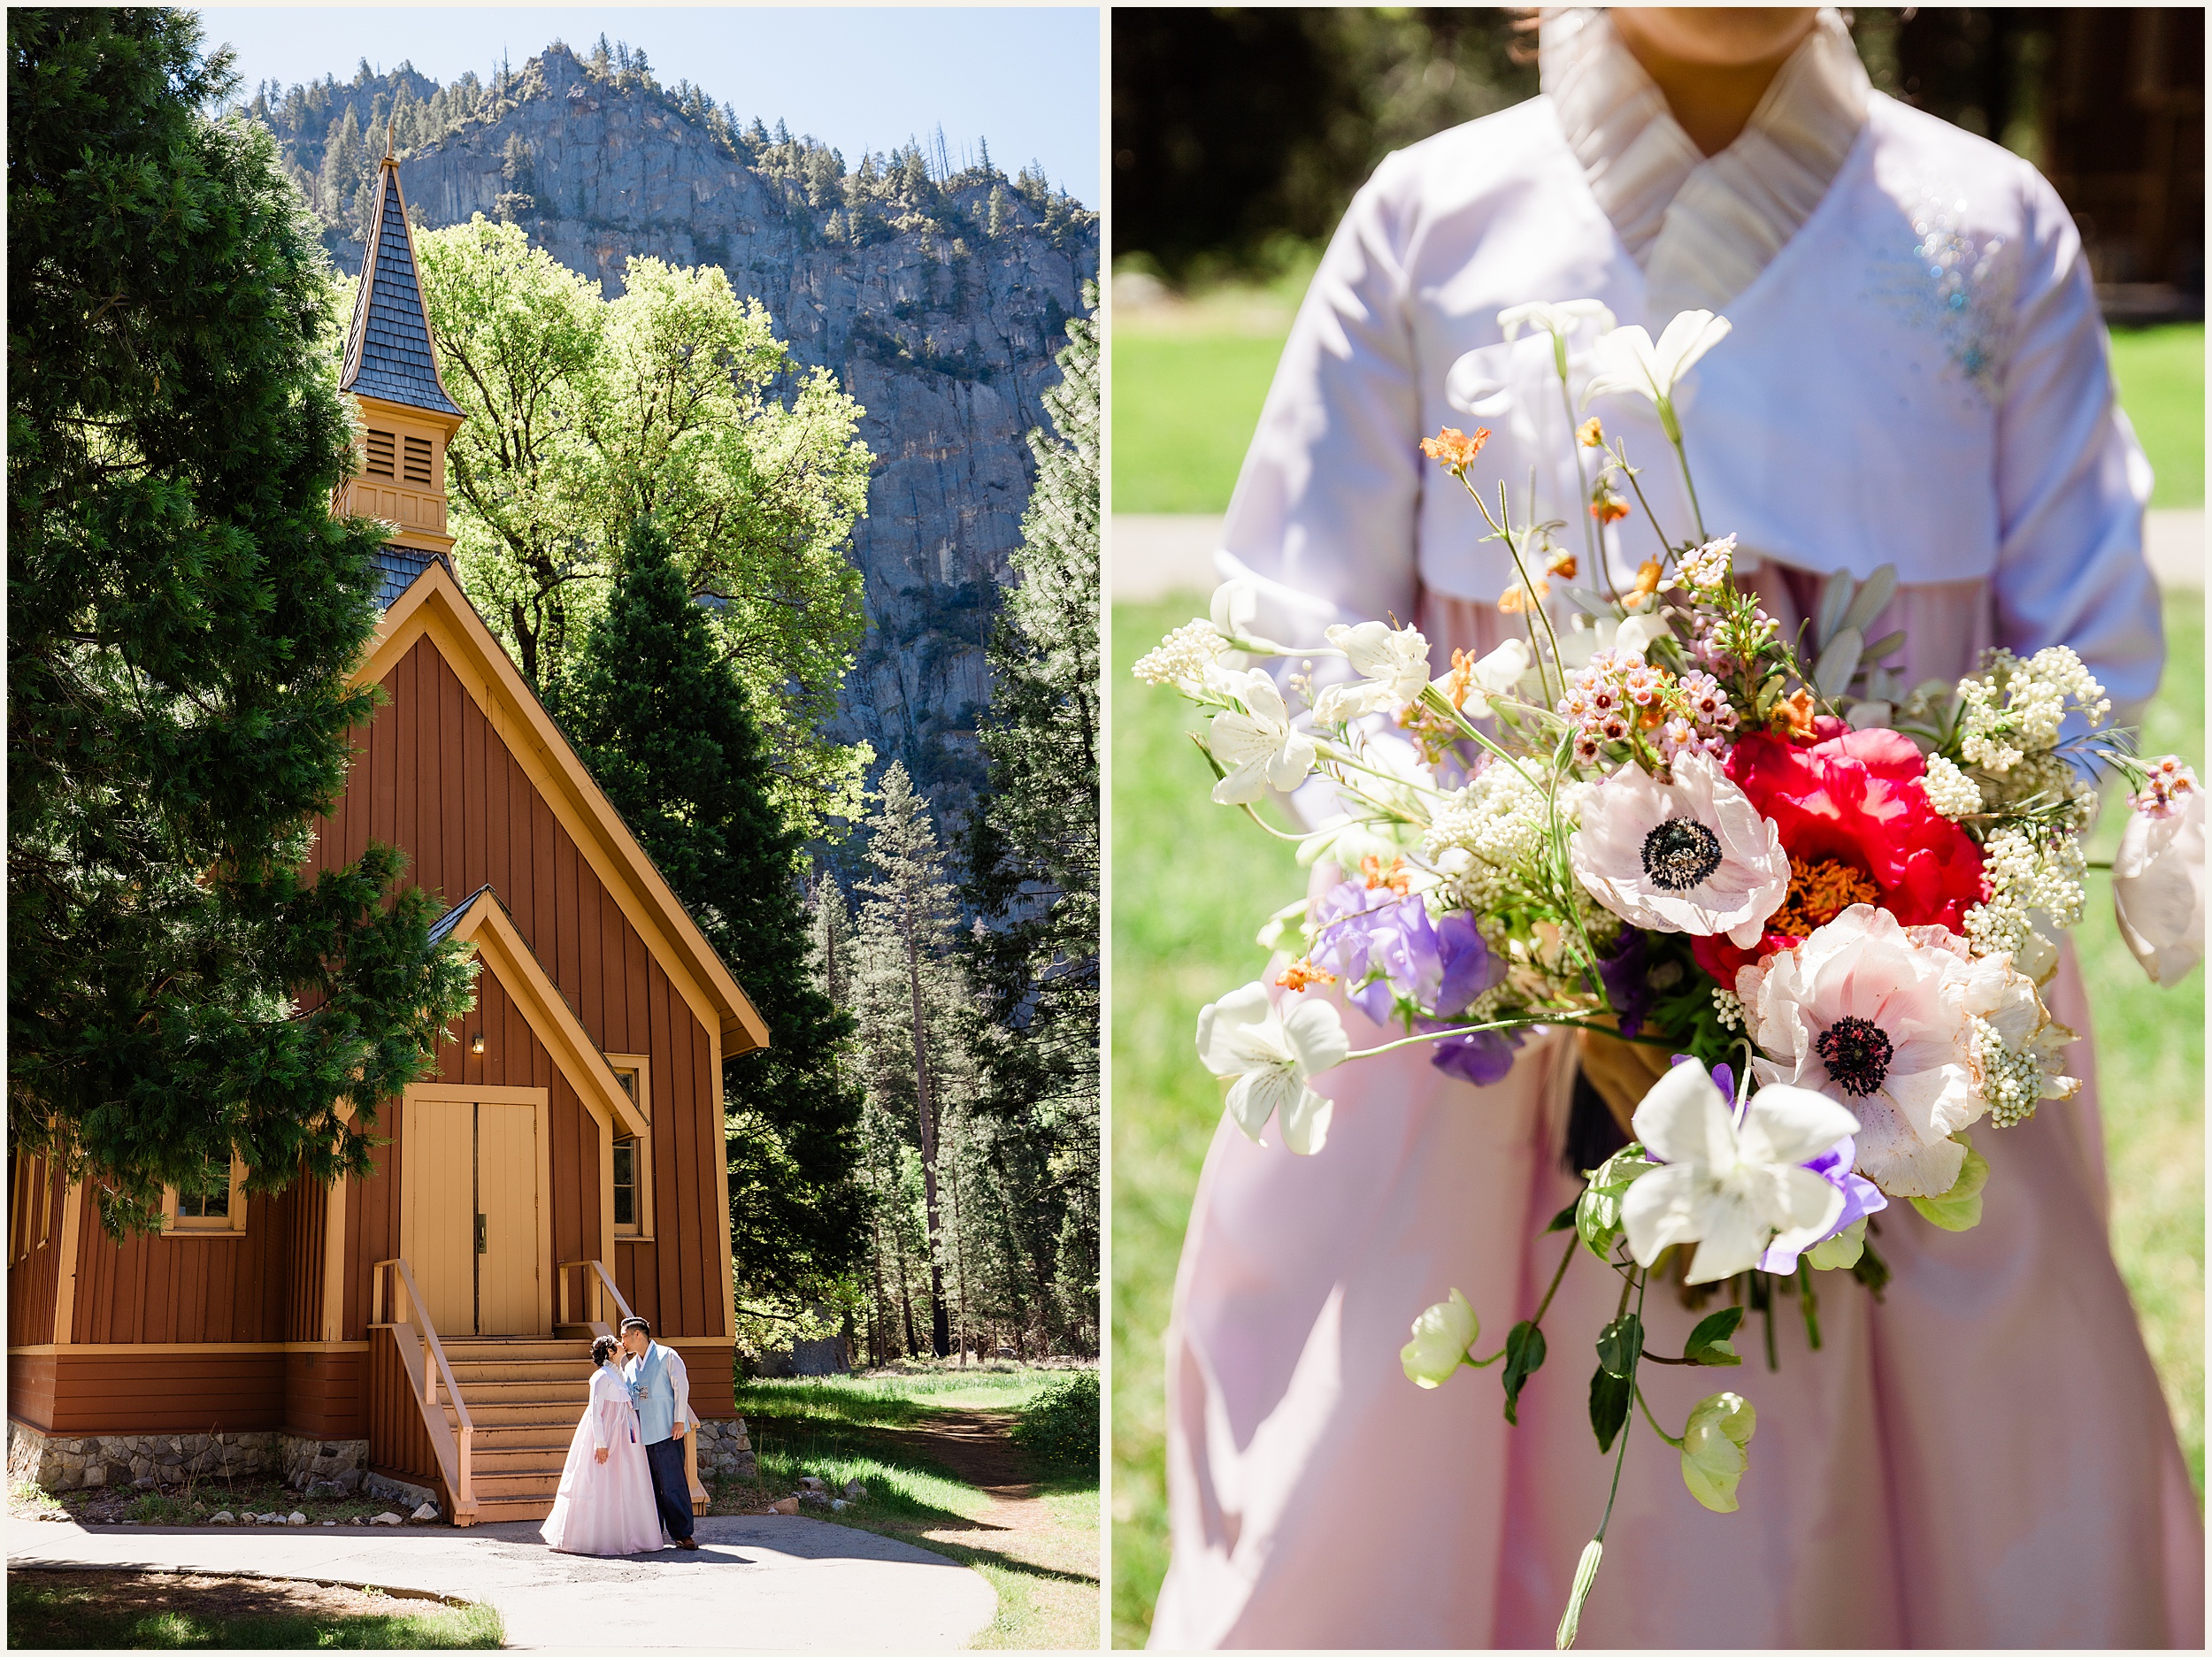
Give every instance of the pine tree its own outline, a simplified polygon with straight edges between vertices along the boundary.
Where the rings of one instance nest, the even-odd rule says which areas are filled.
[[[943,1282],[938,1170],[940,1105],[933,1068],[942,1062],[943,1037],[931,1029],[932,985],[941,972],[954,920],[953,893],[926,802],[915,793],[903,765],[895,760],[884,774],[879,791],[879,809],[872,818],[866,860],[876,877],[860,886],[870,900],[863,912],[863,927],[879,947],[879,959],[887,962],[894,1001],[900,986],[904,990],[917,1134],[924,1183],[926,1232],[930,1255],[932,1348],[940,1358],[949,1352],[949,1331]]]
[[[705,612],[693,600],[660,530],[642,518],[627,533],[625,567],[572,675],[549,688],[550,705],[594,776],[739,981],[769,1027],[770,1047],[730,1062],[724,1082],[733,1247],[746,1291],[785,1308],[813,1298],[856,1258],[863,1215],[853,1178],[859,1097],[838,1062],[851,1022],[817,986],[802,887],[803,841],[771,803],[772,771],[742,686],[718,657]]]
[[[1080,317],[1068,324],[1069,345],[1057,355],[1064,379],[1043,396],[1056,432],[1030,435],[1039,468],[1013,563],[1018,575],[987,647],[995,689],[978,735],[988,762],[988,784],[969,831],[964,897],[979,921],[963,942],[981,1004],[977,1035],[987,1109],[1008,1119],[1008,1136],[1041,1136],[1048,1148],[1015,1156],[1049,1188],[1055,1222],[1071,1316],[1079,1326],[1094,1317],[1098,1254],[1099,810],[1098,350],[1096,320]],[[1094,311],[1098,290],[1087,284],[1084,300]]]
[[[375,625],[377,527],[330,517],[332,490],[352,465],[351,427],[326,368],[330,272],[264,127],[199,112],[235,88],[227,51],[204,60],[190,12],[131,8],[9,12],[8,636],[10,1139],[12,1149],[54,1153],[93,1181],[110,1229],[152,1226],[165,1185],[197,1187],[206,1166],[242,1157],[257,1192],[342,1171],[365,1178],[377,1109],[426,1070],[442,1027],[471,1002],[466,963],[426,935],[442,904],[416,889],[392,897],[403,857],[376,845],[356,864],[303,881],[311,819],[336,800],[376,694],[348,683]]]

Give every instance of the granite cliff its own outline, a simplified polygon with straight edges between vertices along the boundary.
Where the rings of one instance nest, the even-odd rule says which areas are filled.
[[[557,42],[515,73],[441,87],[410,69],[259,93],[249,110],[276,131],[288,164],[323,218],[334,260],[350,272],[360,268],[358,179],[395,124],[407,199],[421,224],[435,228],[481,214],[514,220],[561,262],[617,293],[632,254],[722,268],[740,295],[758,296],[801,363],[829,366],[868,412],[861,432],[876,458],[867,515],[853,538],[870,625],[863,652],[846,684],[846,733],[904,761],[941,809],[964,806],[980,773],[972,720],[989,694],[982,646],[998,588],[1007,579],[1034,466],[1023,435],[1046,420],[1039,395],[1059,378],[1053,358],[1100,259],[1098,218],[1027,171],[1010,179],[985,161],[957,171],[915,147],[848,167],[834,150],[738,120],[687,82],[663,88],[637,55],[607,48],[585,58]]]

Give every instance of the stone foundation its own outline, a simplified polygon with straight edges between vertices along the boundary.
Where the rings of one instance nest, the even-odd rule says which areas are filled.
[[[410,1514],[426,1502],[443,1514],[444,1505],[438,1492],[428,1487],[403,1481],[381,1473],[368,1472],[362,1482],[366,1495],[375,1499],[401,1505]]]
[[[8,1476],[11,1484],[29,1484],[51,1492],[119,1486],[155,1491],[180,1486],[194,1479],[262,1476],[281,1477],[289,1487],[303,1490],[321,1483],[324,1495],[349,1495],[361,1484],[367,1460],[366,1440],[320,1440],[288,1433],[268,1431],[59,1437],[12,1420],[9,1424]]]
[[[750,1478],[756,1476],[757,1461],[743,1419],[729,1421],[702,1421],[697,1427],[696,1461],[701,1481],[710,1483],[733,1477]]]

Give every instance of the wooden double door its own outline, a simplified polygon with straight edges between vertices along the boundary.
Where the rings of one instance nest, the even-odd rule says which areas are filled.
[[[550,1330],[550,1262],[542,1258],[546,1240],[542,1107],[509,1098],[431,1099],[410,1096],[406,1101],[403,1159],[402,1248],[440,1337],[545,1334]],[[501,1089],[508,1094],[534,1090]]]

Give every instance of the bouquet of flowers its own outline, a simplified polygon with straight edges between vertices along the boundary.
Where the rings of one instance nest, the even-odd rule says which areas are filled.
[[[2098,777],[2125,778],[2132,816],[2112,867],[2121,931],[2154,982],[2175,982],[2202,954],[2204,794],[2178,759],[2139,760],[2098,684],[2070,648],[1988,653],[1964,679],[1911,687],[1884,666],[1904,636],[1866,637],[1897,586],[1893,568],[1829,579],[1813,617],[1791,638],[1733,579],[1734,538],[1705,530],[1677,411],[1680,376],[1730,330],[1709,311],[1678,315],[1656,341],[1589,300],[1506,311],[1502,331],[1546,333],[1569,410],[1611,395],[1647,398],[1678,468],[1695,531],[1675,538],[1655,521],[1624,441],[1592,417],[1575,428],[1576,472],[1588,504],[1578,549],[1476,476],[1488,432],[1444,429],[1420,447],[1471,496],[1517,575],[1498,606],[1525,634],[1432,679],[1430,644],[1417,630],[1371,620],[1301,644],[1256,637],[1257,592],[1233,582],[1134,670],[1215,711],[1199,744],[1216,777],[1212,795],[1345,877],[1279,912],[1259,941],[1294,958],[1201,1011],[1196,1045],[1238,1126],[1256,1140],[1271,1119],[1291,1152],[1322,1152],[1333,1109],[1323,1077],[1348,1061],[1425,1043],[1436,1065],[1479,1086],[1501,1080],[1532,1031],[1577,1030],[1586,1073],[1627,1137],[1549,1229],[1568,1233],[1552,1291],[1582,1249],[1622,1278],[1621,1313],[1597,1333],[1589,1416],[1601,1452],[1624,1456],[1645,1335],[1640,1308],[1655,1276],[1696,1300],[1726,1286],[1730,1303],[1697,1323],[1678,1363],[1730,1367],[1747,1307],[1771,1317],[1778,1296],[1793,1298],[1817,1348],[1816,1272],[1844,1272],[1878,1293],[1887,1274],[1871,1238],[1893,1201],[1953,1231],[1978,1223],[1989,1166],[1972,1143],[2079,1089],[2062,1067],[2072,1037],[2045,1004],[2062,933],[2080,920]],[[1416,1318],[1402,1364],[1417,1385],[1499,1364],[1507,1418],[1548,1353],[1543,1304],[1480,1358],[1478,1312],[1456,1292]],[[1722,1390],[1695,1406],[1678,1435],[1643,1411],[1707,1508],[1734,1511],[1756,1415],[1745,1397]],[[1605,572],[1600,538],[1640,508],[1655,545],[1628,592],[1574,584],[1583,561]],[[1252,808],[1322,776],[1342,809],[1309,833],[1286,834]],[[1568,1648],[1601,1559],[1611,1499],[1575,1575],[1557,1645]],[[1326,984],[1397,1034],[1356,1053]],[[1570,376],[1572,338],[1588,342],[1581,386]]]

